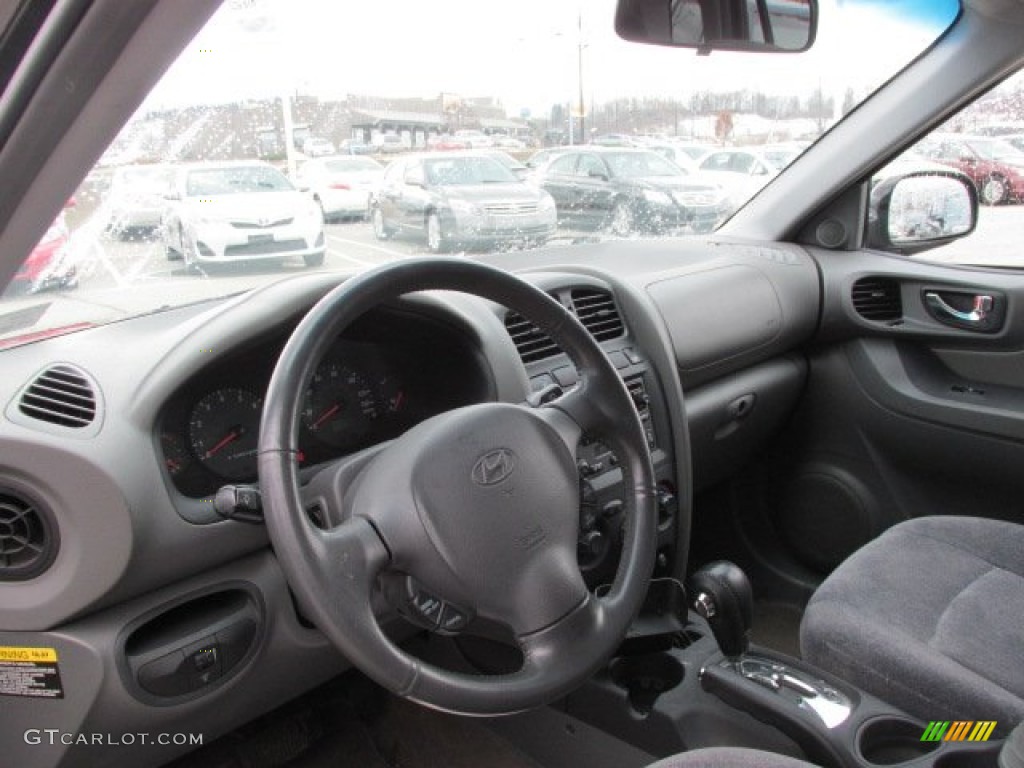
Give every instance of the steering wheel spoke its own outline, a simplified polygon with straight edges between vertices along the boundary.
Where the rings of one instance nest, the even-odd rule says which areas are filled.
[[[576,405],[575,395],[567,394],[554,403],[537,408],[527,407],[530,412],[549,426],[558,436],[574,457],[585,429],[574,415],[574,411],[583,413],[583,407]],[[570,397],[570,407],[566,410],[557,404]]]
[[[524,659],[523,674],[533,674],[545,679],[558,670],[562,674],[569,672],[571,677],[579,676],[580,683],[594,671],[589,665],[580,661],[592,657],[585,649],[596,640],[606,636],[606,616],[601,600],[588,593],[582,602],[557,621],[542,629],[517,637]]]

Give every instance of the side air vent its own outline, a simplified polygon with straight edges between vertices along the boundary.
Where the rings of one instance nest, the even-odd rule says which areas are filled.
[[[852,299],[854,307],[859,314],[866,319],[880,322],[896,320],[902,318],[903,312],[900,285],[896,280],[880,278],[862,278],[855,283],[852,290]]]
[[[37,576],[48,568],[55,558],[59,544],[56,528],[47,512],[18,494],[0,490],[0,582],[23,581]]]
[[[559,354],[560,350],[551,338],[534,324],[515,312],[509,312],[504,319],[505,326],[515,345],[523,362],[529,363],[545,359]]]
[[[624,324],[614,300],[610,293],[604,291],[589,289],[576,289],[571,292],[571,299],[574,311],[580,321],[596,340],[601,342],[621,337],[625,332]]]
[[[28,387],[22,395],[19,405],[21,413],[31,418],[74,429],[81,429],[93,423],[97,413],[97,402],[93,384],[84,372],[72,365],[60,364],[43,371]]]

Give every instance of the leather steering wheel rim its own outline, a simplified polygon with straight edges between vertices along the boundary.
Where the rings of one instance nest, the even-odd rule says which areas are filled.
[[[595,672],[614,653],[643,601],[654,564],[657,529],[655,479],[645,435],[623,381],[591,335],[567,309],[539,289],[502,270],[459,258],[428,258],[390,263],[347,280],[321,299],[300,322],[280,355],[268,389],[261,423],[258,464],[266,524],[278,561],[304,609],[351,663],[393,693],[445,711],[478,715],[509,713],[544,704],[568,693]],[[354,480],[342,523],[325,531],[313,525],[304,511],[298,472],[298,441],[305,389],[318,363],[335,338],[366,311],[408,293],[447,289],[477,295],[517,311],[551,336],[577,366],[579,383],[548,405],[488,403],[456,409],[430,418],[384,448]],[[523,653],[523,665],[516,673],[488,676],[451,672],[408,655],[381,631],[373,611],[373,592],[393,574],[410,575],[446,601],[510,626]],[[584,433],[604,441],[619,456],[626,523],[618,572],[609,591],[599,599],[587,591],[574,559],[579,503],[574,451]]]

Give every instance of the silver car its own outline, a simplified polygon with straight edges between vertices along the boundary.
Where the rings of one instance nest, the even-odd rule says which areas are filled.
[[[556,226],[556,207],[553,199],[546,191],[534,188],[521,181],[508,169],[485,153],[468,151],[414,155],[394,161],[386,170],[382,186],[371,198],[370,210],[375,236],[384,240],[402,231],[425,237],[428,249],[435,254],[458,246],[475,247],[509,243],[543,243],[554,233]]]

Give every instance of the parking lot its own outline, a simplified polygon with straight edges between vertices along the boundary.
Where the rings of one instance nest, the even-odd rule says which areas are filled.
[[[206,270],[198,275],[186,274],[181,261],[169,261],[156,233],[136,232],[126,238],[116,238],[104,232],[94,215],[77,215],[78,222],[72,222],[73,237],[80,277],[80,290],[90,291],[131,284],[201,279],[226,280],[244,275],[247,280],[262,273],[270,277],[289,271],[302,272],[308,270],[299,259],[265,263],[240,263]],[[939,249],[923,253],[920,257],[947,263],[980,264],[1020,268],[1024,265],[1020,244],[1024,230],[1024,205],[1009,205],[981,208],[977,230],[970,236]],[[385,241],[376,240],[369,222],[361,220],[330,221],[326,226],[327,254],[323,270],[359,271],[396,259],[426,255],[428,250],[421,240],[401,237]],[[598,234],[560,229],[551,243],[569,243],[584,238],[596,238]]]

